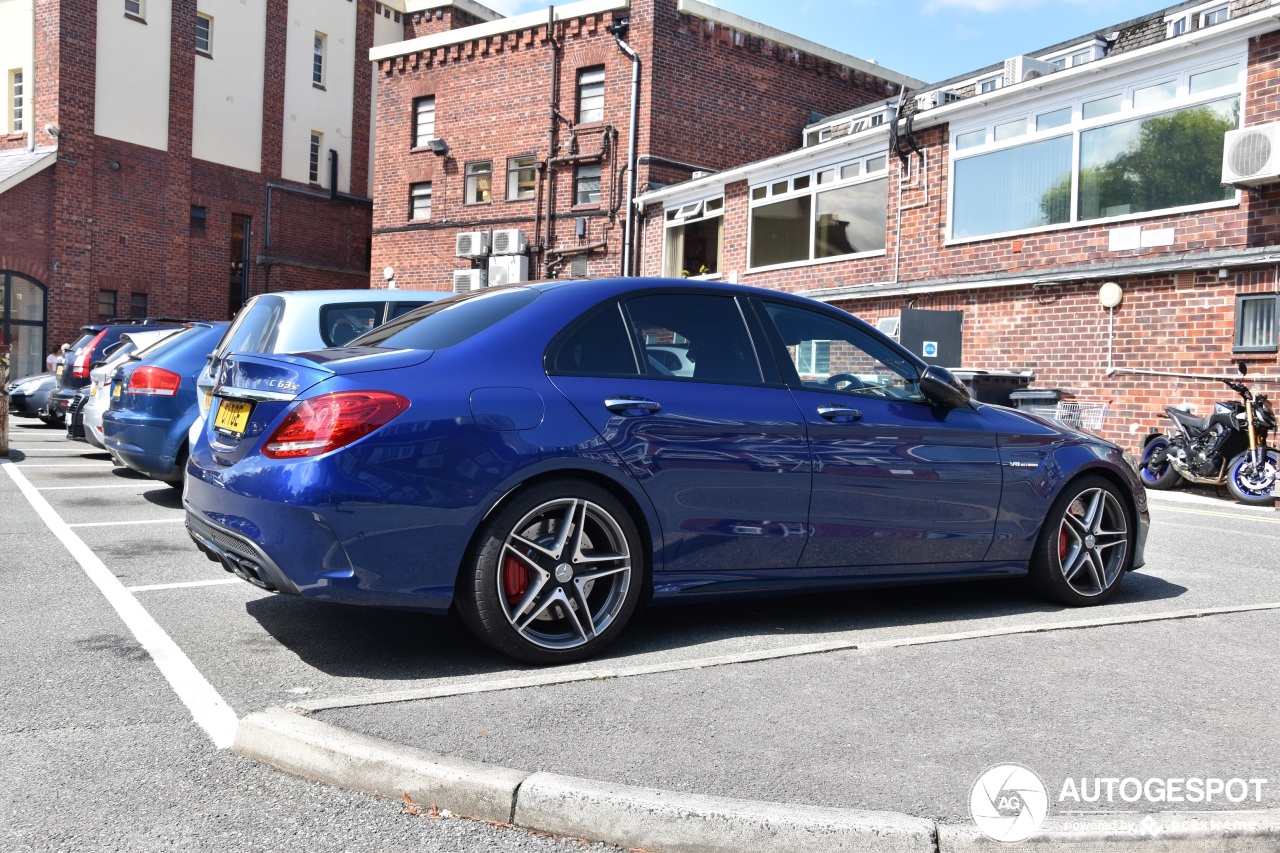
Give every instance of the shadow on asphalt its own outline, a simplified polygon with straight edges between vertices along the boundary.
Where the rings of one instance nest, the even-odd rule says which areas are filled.
[[[146,475],[141,473],[127,467],[119,466],[112,468],[111,472],[113,476],[123,479],[132,480],[146,480],[151,479]],[[103,454],[86,457],[95,459],[100,458],[110,462],[110,455],[103,452]]]
[[[1061,613],[1064,618],[1105,618],[1108,607],[1081,611],[1050,604],[1031,597],[1020,579],[801,595],[652,607],[637,613],[620,638],[596,661],[625,664],[633,656],[684,649],[727,640],[795,635],[797,644],[816,643],[847,631],[922,627],[909,635],[928,633],[930,624],[957,623],[946,631],[966,631],[964,623],[1009,616]],[[273,596],[248,602],[245,609],[265,630],[307,664],[332,676],[402,681],[537,668],[516,663],[492,651],[474,638],[455,615],[445,617],[309,601],[290,596]],[[1175,599],[1188,591],[1185,587],[1139,572],[1128,575],[1113,603],[1120,604]],[[708,653],[721,654],[732,651],[722,647]]]
[[[155,485],[164,487],[144,492],[143,498],[154,505],[170,509],[182,509],[182,490],[157,480]]]

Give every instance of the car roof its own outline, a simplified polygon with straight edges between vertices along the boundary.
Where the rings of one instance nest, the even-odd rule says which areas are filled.
[[[327,304],[350,302],[386,301],[393,302],[433,300],[452,295],[452,292],[440,291],[398,290],[365,288],[357,289],[291,291],[276,291],[255,296],[254,300],[267,296],[281,297],[290,303],[298,305]]]

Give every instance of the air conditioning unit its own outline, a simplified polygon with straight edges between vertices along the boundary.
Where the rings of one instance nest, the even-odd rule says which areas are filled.
[[[512,255],[521,254],[526,250],[527,244],[523,229],[505,229],[493,231],[491,245],[492,253],[496,255]]]
[[[1280,181],[1280,122],[1253,126],[1226,132],[1224,139],[1224,151],[1222,173],[1222,183],[1228,185],[1254,186]]]
[[[453,293],[463,293],[484,288],[486,284],[486,272],[481,269],[453,270]]]
[[[1022,55],[1006,59],[1004,63],[1004,85],[1008,86],[1034,79],[1053,73],[1058,69],[1050,63],[1028,56]]]
[[[482,257],[488,254],[489,244],[489,233],[485,231],[478,231],[474,232],[461,232],[456,235],[456,256],[462,258]]]
[[[967,96],[951,90],[935,90],[916,95],[915,99],[916,111],[920,112],[962,100]]]
[[[528,257],[523,255],[496,255],[489,258],[488,265],[488,286],[495,286],[528,281]]]

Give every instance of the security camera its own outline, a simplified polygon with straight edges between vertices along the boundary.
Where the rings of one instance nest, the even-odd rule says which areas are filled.
[[[62,133],[59,127],[55,124],[49,123],[51,124],[46,124],[44,129],[47,134],[55,138],[61,138]]]

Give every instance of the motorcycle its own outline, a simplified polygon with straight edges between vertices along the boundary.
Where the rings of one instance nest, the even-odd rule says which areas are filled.
[[[1276,428],[1275,415],[1266,394],[1253,394],[1243,380],[1221,379],[1242,399],[1215,403],[1209,416],[1201,418],[1172,406],[1163,409],[1174,426],[1163,434],[1153,430],[1145,439],[1139,474],[1145,485],[1153,489],[1171,489],[1183,482],[1217,486],[1225,484],[1233,497],[1241,503],[1258,506],[1272,504],[1280,461],[1280,451],[1266,445],[1267,436]],[[1238,366],[1242,377],[1247,376],[1247,365],[1243,361]]]

